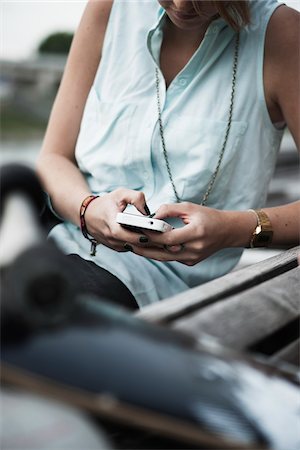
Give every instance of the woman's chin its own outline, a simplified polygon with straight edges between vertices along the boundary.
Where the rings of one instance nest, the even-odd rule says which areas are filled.
[[[203,29],[203,28],[207,23],[207,19],[200,18],[199,16],[182,16],[182,17],[176,14],[172,13],[169,13],[167,10],[167,14],[171,23],[181,30],[190,30]]]

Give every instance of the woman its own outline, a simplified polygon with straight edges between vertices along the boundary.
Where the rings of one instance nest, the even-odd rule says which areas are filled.
[[[52,230],[51,235],[66,253],[71,254],[83,287],[131,307],[144,306],[224,274],[233,268],[245,247],[267,245],[292,245],[298,241],[300,203],[263,209],[268,184],[272,175],[284,127],[288,127],[299,148],[299,102],[298,45],[299,14],[274,0],[256,1],[206,1],[164,0],[149,2],[126,2],[116,1],[89,1],[73,42],[65,72],[53,109],[37,168],[56,211],[66,221]],[[128,206],[133,205],[142,214],[156,213],[155,219],[176,218],[184,226],[162,234],[130,232],[116,223],[116,214]]]

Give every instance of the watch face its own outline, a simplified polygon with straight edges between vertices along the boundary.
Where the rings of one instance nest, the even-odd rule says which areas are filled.
[[[268,234],[262,233],[259,235],[258,236],[258,241],[264,243],[268,243],[270,240],[270,236],[266,235]]]
[[[273,233],[272,231],[263,231],[257,235],[255,239],[255,244],[257,245],[266,246],[270,243],[272,239]]]

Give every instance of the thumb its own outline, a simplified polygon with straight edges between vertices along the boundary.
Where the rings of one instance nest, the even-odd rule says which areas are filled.
[[[160,206],[160,207],[156,212],[154,218],[157,219],[161,219],[174,217],[178,217],[182,218],[182,217],[184,213],[184,209],[183,204],[167,204]]]
[[[126,207],[129,204],[133,205],[140,212],[144,215],[148,215],[151,213],[150,212],[145,200],[145,196],[143,192],[131,190],[124,189],[123,191],[122,189],[122,198],[120,202],[119,200],[119,208],[120,208],[122,212]]]

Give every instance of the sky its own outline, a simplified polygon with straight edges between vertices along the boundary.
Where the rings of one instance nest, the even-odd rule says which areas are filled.
[[[60,31],[75,31],[77,27],[86,4],[88,0],[30,0],[0,0],[0,57],[7,59],[25,59],[33,55],[38,45],[44,37],[53,32]],[[286,4],[300,11],[300,0],[285,0]]]
[[[73,1],[75,0],[39,0],[35,1],[21,0],[17,1],[13,0],[0,0],[1,15],[0,50],[1,58],[12,59],[22,59],[32,55],[35,51],[39,43],[48,35],[53,32],[60,31],[69,31],[73,32],[77,27],[86,4],[88,0]]]

